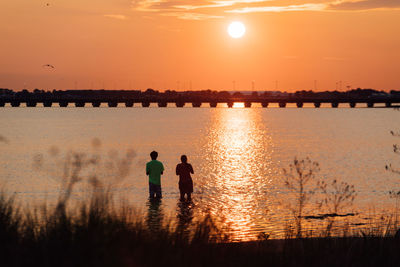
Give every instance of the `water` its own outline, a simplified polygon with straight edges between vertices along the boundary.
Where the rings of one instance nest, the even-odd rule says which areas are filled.
[[[0,108],[0,135],[6,138],[7,142],[1,141],[0,161],[1,182],[6,192],[13,193],[26,205],[33,207],[45,203],[54,203],[63,189],[63,166],[69,151],[85,153],[89,157],[101,159],[96,167],[87,167],[82,174],[82,178],[94,174],[104,184],[112,184],[114,196],[118,199],[124,199],[151,218],[155,213],[167,215],[180,220],[185,213],[191,221],[209,212],[222,227],[230,232],[235,240],[248,240],[256,238],[262,231],[274,237],[281,237],[289,223],[294,221],[288,207],[296,199],[284,185],[282,169],[288,167],[295,157],[302,158],[308,157],[320,164],[320,170],[316,175],[316,179],[337,179],[354,185],[357,195],[352,206],[346,206],[340,213],[354,212],[356,216],[338,219],[338,228],[344,222],[352,224],[368,223],[371,217],[386,214],[396,202],[388,196],[388,191],[400,188],[400,177],[384,169],[387,163],[397,164],[398,159],[393,152],[393,145],[398,140],[390,135],[390,131],[398,129],[398,112],[390,109],[305,108],[301,109],[291,108],[282,109],[242,108],[113,108]],[[145,172],[145,165],[152,150],[157,150],[166,170],[162,178],[163,199],[160,205],[155,206],[148,202],[148,182]],[[188,206],[179,205],[178,179],[174,172],[181,154],[186,154],[194,169],[194,203]],[[78,183],[73,192],[72,200],[86,200],[90,187],[86,179]],[[315,208],[315,201],[320,195],[315,193],[305,209],[305,215],[317,215],[323,213]],[[128,150],[134,157],[129,174],[121,164]],[[323,226],[325,222],[318,220],[305,220],[305,229],[316,229]]]

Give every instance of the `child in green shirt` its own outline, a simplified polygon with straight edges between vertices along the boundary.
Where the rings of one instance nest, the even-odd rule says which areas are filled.
[[[149,177],[149,189],[150,199],[155,198],[160,198],[162,197],[161,186],[161,175],[163,174],[164,168],[163,164],[159,161],[157,160],[158,154],[155,150],[150,153],[150,156],[152,160],[146,164],[146,173]]]

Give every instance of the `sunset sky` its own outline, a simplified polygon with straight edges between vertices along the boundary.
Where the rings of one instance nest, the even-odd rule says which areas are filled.
[[[314,89],[315,83],[318,90],[335,90],[341,80],[342,90],[347,90],[346,86],[385,90],[400,89],[400,0],[346,0],[342,1],[328,0],[215,0],[180,1],[148,0],[2,0],[0,4],[0,88],[9,88],[19,90],[23,88],[64,89],[143,89],[204,90],[252,90],[252,83],[256,90],[276,90],[289,91]],[[246,27],[246,33],[242,38],[234,39],[227,34],[227,27],[233,21],[242,21]],[[54,65],[55,69],[42,67],[46,64]]]

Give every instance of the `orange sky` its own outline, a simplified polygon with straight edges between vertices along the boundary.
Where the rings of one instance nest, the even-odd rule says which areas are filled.
[[[196,0],[174,1],[152,0],[50,0],[43,1],[20,0],[0,1],[0,87],[18,89],[26,88],[61,89],[73,88],[138,89],[144,90],[149,87],[156,89],[193,90],[211,89],[216,90],[232,90],[234,81],[236,90],[251,90],[253,80],[256,90],[274,90],[277,82],[279,90],[293,91],[314,89],[314,79],[318,90],[335,90],[338,81],[342,81],[342,91],[346,86],[387,90],[400,89],[400,0],[364,0],[360,1],[312,0],[287,1],[283,0]],[[242,21],[248,30],[242,39],[232,39],[227,33],[227,26],[234,20]],[[55,69],[43,68],[43,64],[53,64]]]

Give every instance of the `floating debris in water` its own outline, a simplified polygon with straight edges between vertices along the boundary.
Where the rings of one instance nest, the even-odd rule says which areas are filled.
[[[333,213],[329,213],[331,214],[325,214],[313,216],[314,215],[309,216],[305,216],[302,218],[309,219],[317,219],[322,220],[329,217],[343,217],[354,216],[357,214],[353,213],[341,214]]]

